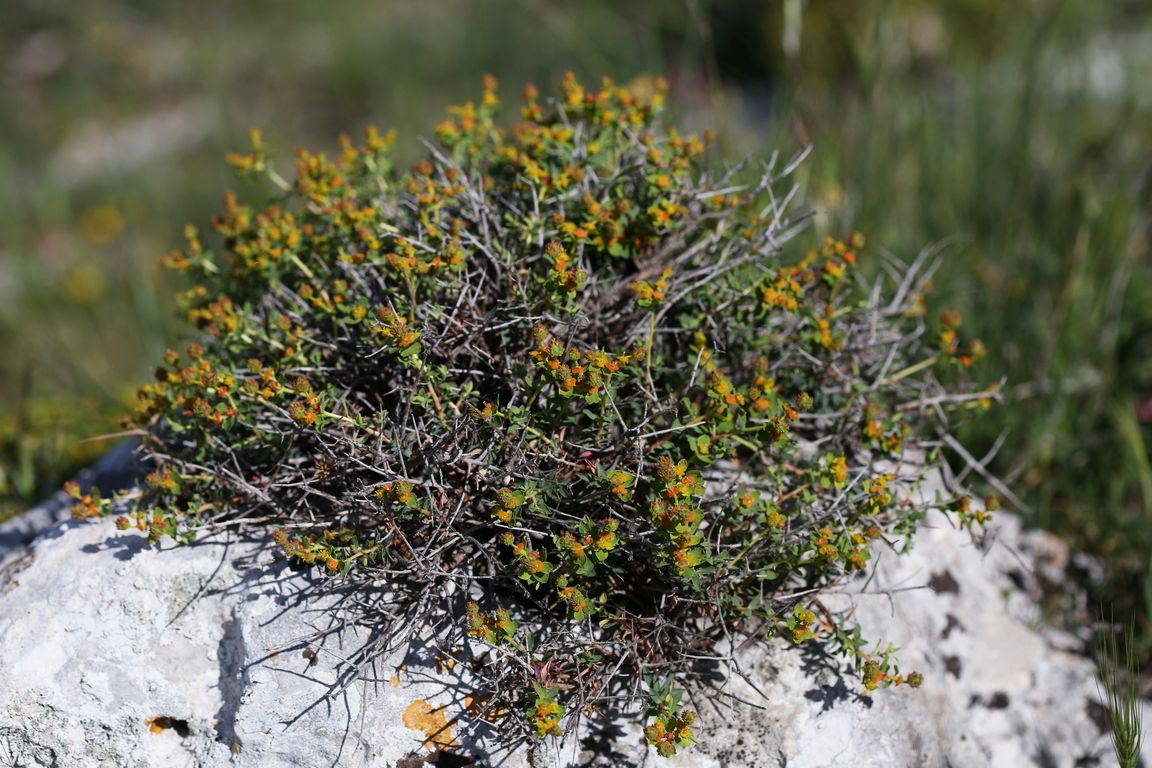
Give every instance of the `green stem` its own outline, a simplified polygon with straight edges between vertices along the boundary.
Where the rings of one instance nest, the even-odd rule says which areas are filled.
[[[891,385],[909,376],[931,367],[939,360],[939,356],[933,356],[903,369],[894,374],[881,383],[882,386]]]

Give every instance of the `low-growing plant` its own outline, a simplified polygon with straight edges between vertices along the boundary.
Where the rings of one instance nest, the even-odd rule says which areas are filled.
[[[182,307],[204,337],[166,358],[130,423],[152,435],[144,445],[156,468],[117,525],[159,537],[191,538],[224,528],[267,529],[286,557],[338,582],[357,621],[378,630],[364,664],[416,638],[471,664],[476,721],[500,718],[504,737],[536,739],[561,734],[579,718],[629,711],[643,714],[648,741],[664,756],[692,743],[694,715],[682,698],[700,687],[700,658],[728,659],[739,639],[782,637],[793,643],[830,641],[860,677],[860,692],[921,680],[899,672],[891,647],[869,652],[858,628],[823,607],[820,591],[868,568],[871,547],[882,541],[907,543],[926,507],[908,488],[932,463],[950,411],[985,407],[995,392],[941,386],[938,372],[963,369],[981,352],[977,342],[961,342],[957,315],[928,320],[923,298],[932,271],[923,257],[909,265],[866,250],[858,233],[805,250],[789,247],[807,217],[793,213],[792,161],[708,169],[708,137],[659,127],[664,85],[642,92],[611,83],[589,90],[569,75],[553,100],[527,86],[517,122],[501,124],[496,83],[487,78],[480,101],[452,108],[420,163],[401,171],[390,160],[391,137],[369,128],[360,146],[343,137],[337,158],[300,150],[290,182],[277,173],[256,131],[250,152],[228,158],[243,173],[269,177],[279,190],[271,205],[256,209],[228,195],[212,246],[189,226],[186,246],[166,261],[193,281]],[[963,524],[983,523],[984,514],[961,497],[943,501]],[[109,502],[84,496],[75,509],[80,518],[108,511]],[[856,270],[862,258],[880,262],[874,282]]]

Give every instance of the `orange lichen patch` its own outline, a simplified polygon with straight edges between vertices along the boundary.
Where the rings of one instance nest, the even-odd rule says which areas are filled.
[[[443,673],[451,671],[457,665],[457,660],[451,656],[444,654],[438,654],[435,659],[436,666],[438,673]]]
[[[507,709],[500,707],[489,707],[492,697],[491,693],[474,692],[465,696],[463,700],[464,710],[468,717],[474,720],[480,720],[495,725],[508,714]]]
[[[398,673],[394,673],[389,679],[389,683],[391,687],[396,688],[400,687],[400,678]]]
[[[466,714],[473,719],[481,719],[491,724],[495,724],[507,714],[507,710],[499,707],[487,708],[492,698],[492,693],[474,692],[464,697],[463,703]]]
[[[424,748],[446,748],[458,745],[452,733],[453,723],[447,721],[444,708],[434,708],[426,701],[418,698],[407,707],[403,716],[403,724],[408,728],[425,732]]]

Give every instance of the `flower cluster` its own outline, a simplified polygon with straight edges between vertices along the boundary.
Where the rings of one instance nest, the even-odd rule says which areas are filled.
[[[686,747],[696,742],[690,727],[695,723],[695,713],[680,707],[684,690],[675,689],[669,681],[659,681],[649,676],[647,680],[649,700],[644,711],[645,716],[651,718],[651,722],[645,727],[644,732],[648,744],[655,748],[660,756],[667,757],[674,756],[680,747]]]

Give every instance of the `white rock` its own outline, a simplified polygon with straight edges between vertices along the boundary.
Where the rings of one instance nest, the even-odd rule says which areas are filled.
[[[419,698],[454,718],[464,704],[452,677],[410,661],[395,687],[390,683],[399,655],[369,671],[371,677],[330,698],[345,659],[363,644],[364,636],[352,631],[317,637],[331,625],[322,600],[308,595],[309,580],[276,562],[269,547],[251,543],[214,541],[189,547],[154,549],[136,534],[119,534],[106,523],[66,523],[50,530],[0,572],[0,766],[89,766],[396,766],[406,754],[422,749],[426,734],[404,726],[404,712]],[[910,555],[878,552],[875,574],[823,599],[833,610],[853,605],[867,636],[895,643],[903,671],[921,670],[927,679],[919,690],[879,690],[869,700],[856,695],[859,685],[814,653],[778,642],[739,655],[756,688],[733,675],[724,686],[746,704],[714,698],[698,702],[700,746],[665,762],[643,747],[638,726],[623,726],[607,745],[586,732],[568,742],[494,754],[480,765],[534,768],[547,765],[661,765],[702,768],[855,766],[1114,766],[1107,736],[1093,720],[1100,712],[1091,662],[1075,654],[1076,639],[1038,624],[1038,607],[1027,592],[1034,566],[1058,570],[1068,551],[1044,533],[1024,532],[1012,516],[1000,513],[991,527],[995,542],[983,550],[937,515],[930,516]],[[474,744],[456,751],[484,757]],[[301,654],[315,648],[315,666]]]

